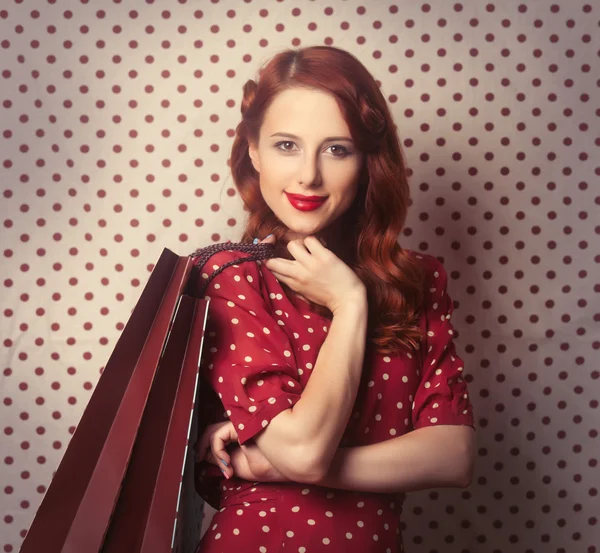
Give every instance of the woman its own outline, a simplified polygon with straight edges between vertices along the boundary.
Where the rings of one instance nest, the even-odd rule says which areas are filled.
[[[468,487],[474,464],[474,421],[461,360],[455,353],[450,319],[453,308],[444,267],[435,257],[401,248],[397,241],[406,217],[410,193],[400,146],[389,110],[375,80],[355,57],[337,48],[318,46],[278,53],[261,71],[258,82],[245,84],[242,115],[232,150],[232,175],[250,217],[241,241],[249,244],[254,236],[270,236],[261,243],[274,244],[279,257],[229,266],[210,281],[205,292],[210,301],[201,371],[201,420],[205,427],[198,445],[197,490],[218,510],[200,543],[198,553],[240,551],[275,552],[403,552],[400,519],[405,492],[434,487]],[[221,250],[199,269],[204,280],[223,264],[250,254]]]

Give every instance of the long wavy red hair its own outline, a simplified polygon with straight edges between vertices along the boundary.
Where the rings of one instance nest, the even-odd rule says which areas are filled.
[[[350,208],[343,214],[344,244],[326,244],[330,249],[355,271],[367,289],[369,309],[367,342],[371,342],[379,353],[397,353],[400,346],[417,350],[424,334],[418,325],[424,294],[424,269],[415,256],[405,251],[397,241],[405,222],[409,201],[409,189],[402,150],[388,106],[374,78],[355,56],[343,50],[327,46],[313,46],[295,50],[290,49],[277,54],[260,69],[258,81],[248,80],[243,88],[242,119],[237,127],[230,162],[233,180],[249,214],[245,230],[239,242],[250,243],[254,237],[263,238],[272,232],[277,237],[278,256],[290,258],[285,237],[288,230],[264,201],[259,186],[259,176],[252,164],[248,153],[249,141],[257,143],[265,112],[277,94],[288,88],[298,86],[319,89],[334,95],[357,148],[365,153],[365,162],[361,172],[357,196]],[[326,307],[311,302],[312,308],[322,315],[331,314]],[[292,292],[282,283],[287,296]]]

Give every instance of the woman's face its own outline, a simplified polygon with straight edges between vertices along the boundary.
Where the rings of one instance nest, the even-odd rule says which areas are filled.
[[[259,174],[260,189],[266,203],[276,215],[289,229],[287,236],[289,240],[316,234],[330,226],[350,207],[357,193],[363,157],[354,145],[347,125],[333,96],[320,90],[301,88],[289,88],[277,95],[266,112],[260,132],[258,145],[250,144],[249,153],[254,167]],[[287,194],[326,197],[323,203],[308,203],[305,207],[317,205],[316,209],[306,210],[294,206]]]

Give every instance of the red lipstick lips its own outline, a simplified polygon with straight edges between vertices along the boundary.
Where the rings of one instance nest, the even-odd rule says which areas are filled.
[[[302,195],[290,194],[286,192],[286,196],[287,196],[292,206],[301,211],[309,211],[317,209],[327,200],[327,196],[306,196]]]

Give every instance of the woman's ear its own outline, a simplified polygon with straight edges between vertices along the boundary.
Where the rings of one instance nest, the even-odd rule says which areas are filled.
[[[259,173],[260,173],[260,164],[258,156],[258,149],[256,145],[252,142],[249,142],[249,147],[248,151],[250,159],[255,170]]]

